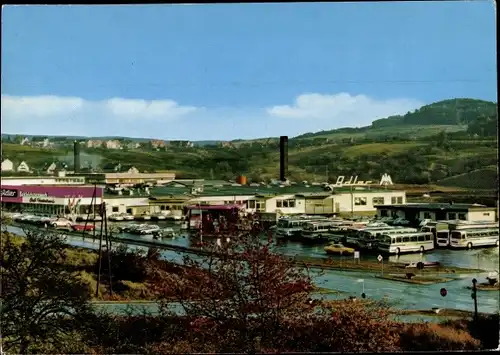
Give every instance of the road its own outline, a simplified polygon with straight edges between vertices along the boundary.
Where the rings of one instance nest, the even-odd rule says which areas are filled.
[[[318,286],[347,293],[347,294],[359,297],[364,289],[367,297],[378,299],[386,298],[398,308],[403,309],[430,309],[434,307],[449,308],[471,311],[474,309],[471,293],[466,287],[471,285],[471,280],[475,277],[481,282],[485,281],[486,273],[480,274],[456,276],[458,279],[450,282],[430,285],[416,285],[375,278],[376,273],[326,270],[321,274],[316,274],[314,280]],[[439,261],[444,265],[475,268],[479,267],[489,271],[498,269],[499,259],[498,248],[490,248],[467,251],[463,250],[436,250],[426,254],[421,259],[425,261]],[[492,291],[478,291],[478,307],[480,312],[491,313],[498,312],[500,301],[498,292]],[[289,255],[310,256],[324,256],[321,246],[307,246],[296,243],[289,243],[279,248],[282,253]],[[67,239],[68,243],[75,246],[93,249],[98,249],[98,242],[88,238],[71,235]],[[182,254],[172,250],[164,250],[160,253],[165,260],[182,263]],[[391,257],[390,261],[421,261],[419,254],[396,257]],[[180,237],[172,240],[168,240],[169,244],[187,247],[190,242],[188,237]],[[344,298],[346,294],[342,295],[321,295],[328,299]],[[22,235],[22,230],[15,227],[8,227],[11,232]],[[439,290],[444,287],[448,292],[447,297],[441,297]],[[130,246],[130,248],[137,248],[147,250],[145,246]],[[376,255],[362,257],[375,259]],[[143,237],[132,236],[139,240]]]

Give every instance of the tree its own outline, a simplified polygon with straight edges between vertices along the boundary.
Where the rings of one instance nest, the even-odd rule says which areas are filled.
[[[208,253],[200,258],[185,257],[183,273],[175,275],[154,269],[158,292],[162,296],[161,311],[167,315],[171,301],[180,303],[184,312],[190,321],[185,337],[176,344],[169,343],[168,347],[175,348],[187,341],[190,345],[189,352],[242,352],[321,351],[383,351],[397,350],[398,331],[387,317],[387,312],[380,308],[368,309],[365,304],[356,305],[351,301],[336,302],[333,307],[327,303],[313,298],[314,285],[307,266],[302,268],[294,261],[275,252],[272,243],[259,238],[260,228],[255,228],[253,232],[238,236],[234,231],[228,244],[206,243],[202,249]],[[227,235],[221,235],[221,240],[226,240]]]
[[[181,304],[187,316],[193,318],[192,331],[196,338],[202,343],[215,336],[220,345],[220,351],[234,351],[238,349],[246,351],[257,351],[259,341],[271,341],[267,338],[288,317],[310,314],[309,292],[312,288],[311,280],[302,270],[298,269],[289,261],[271,250],[271,242],[263,242],[257,237],[248,234],[240,237],[232,238],[232,242],[219,246],[212,244],[205,246],[204,250],[213,252],[199,260],[194,259],[188,256],[184,258],[184,273],[178,277],[170,273],[160,272],[156,275],[161,281],[155,284],[169,287],[163,293],[162,309],[168,309],[168,303],[172,300],[170,296],[173,290],[174,299]],[[185,300],[197,297],[194,302]]]
[[[69,271],[65,270],[63,262],[66,256],[65,245],[60,236],[50,233],[34,231],[26,231],[26,238],[22,241],[14,241],[11,236],[5,235],[1,252],[2,290],[1,320],[2,338],[4,350],[14,352],[24,353],[48,344],[60,349],[67,341],[67,336],[72,333],[79,324],[83,324],[90,310],[88,286],[74,274]]]

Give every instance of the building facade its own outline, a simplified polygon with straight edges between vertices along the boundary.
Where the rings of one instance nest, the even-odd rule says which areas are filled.
[[[85,177],[65,176],[52,177],[46,176],[30,176],[28,177],[2,177],[1,180],[2,184],[19,186],[24,185],[85,185]]]
[[[412,222],[428,219],[437,221],[440,220],[459,220],[475,222],[476,221],[486,221],[493,222],[498,219],[497,212],[497,208],[474,204],[457,204],[435,203],[409,203],[411,204],[391,205],[381,205],[377,206],[377,215],[380,217],[399,217],[404,218]]]
[[[12,211],[53,215],[84,214],[89,213],[89,210],[93,211],[93,205],[101,205],[103,194],[103,189],[99,187],[87,186],[51,186],[17,185],[1,185],[1,201],[2,209]]]
[[[104,201],[106,204],[106,213],[109,217],[109,215],[115,213],[127,213],[135,215],[139,215],[145,213],[145,212],[150,213],[151,208],[149,202],[149,196],[105,196]]]

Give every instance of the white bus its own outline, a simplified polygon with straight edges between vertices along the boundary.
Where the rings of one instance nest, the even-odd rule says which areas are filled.
[[[323,220],[326,220],[326,217],[316,216],[305,216],[303,217],[281,218],[278,221],[277,226],[274,233],[275,233],[276,238],[282,238],[290,240],[296,240],[300,239],[303,227],[307,222]]]
[[[376,244],[381,241],[382,237],[383,236],[387,235],[391,236],[395,235],[402,234],[414,233],[418,231],[416,228],[402,227],[392,227],[394,228],[376,229],[366,229],[358,232],[358,246],[363,249],[376,249]]]
[[[301,235],[303,241],[310,242],[314,242],[327,241],[330,236],[330,232],[336,231],[341,228],[341,224],[337,221],[327,220],[322,221],[308,221],[304,226]]]
[[[438,247],[446,247],[450,246],[450,233],[455,230],[481,229],[495,228],[498,229],[499,227],[498,222],[474,222],[457,221],[453,222],[448,222],[448,229],[444,230],[438,230],[436,234],[436,242]]]
[[[455,248],[463,248],[472,249],[473,247],[486,246],[499,246],[499,231],[498,227],[492,227],[488,228],[479,228],[459,229],[451,231],[450,242],[450,247]]]
[[[397,229],[403,228],[404,227],[382,226],[375,227],[369,226],[353,228],[352,229],[353,232],[348,234],[346,238],[345,242],[347,246],[356,247],[360,247],[362,244],[365,238],[371,238],[370,235],[378,236],[382,235],[386,231],[391,231]]]
[[[422,253],[434,249],[434,240],[432,232],[413,232],[415,233],[410,233],[398,235],[385,235],[382,240],[379,242],[377,247],[379,251],[386,253],[400,255],[398,254],[405,253],[418,252]]]

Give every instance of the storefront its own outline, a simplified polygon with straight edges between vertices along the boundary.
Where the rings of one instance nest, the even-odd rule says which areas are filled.
[[[12,185],[1,185],[1,201],[2,209],[8,211],[48,215],[87,214],[93,205],[99,206],[102,202],[103,188],[91,186],[34,186],[24,185],[20,186]]]

